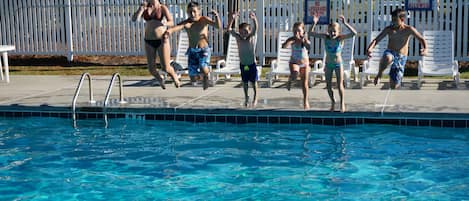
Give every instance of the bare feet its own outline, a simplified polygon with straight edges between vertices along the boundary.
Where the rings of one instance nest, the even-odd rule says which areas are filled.
[[[208,77],[209,76],[205,75],[203,77],[203,90],[206,90],[207,89],[209,85],[208,81]]]
[[[331,104],[330,110],[332,113],[335,109],[335,101],[332,101]]]
[[[255,108],[257,106],[257,102],[258,102],[257,98],[258,97],[254,98],[252,102],[252,106],[250,107]]]
[[[343,103],[341,104],[341,108],[340,112],[343,113],[346,111],[345,103]]]
[[[174,79],[174,84],[176,88],[179,88],[180,86],[180,82],[177,78],[175,81]]]
[[[249,96],[246,96],[245,99],[244,106],[247,107],[248,107],[249,100]]]
[[[163,77],[160,76],[158,80],[158,78],[155,78],[158,82],[161,88],[164,90],[166,89],[165,85],[165,81],[164,81]]]
[[[393,89],[399,89],[401,85],[398,83],[391,81],[390,84],[390,88]]]
[[[307,103],[304,103],[304,109],[306,110],[310,109],[310,107],[309,102],[305,102]]]
[[[377,76],[374,78],[374,85],[376,85],[380,83],[380,78],[381,77]]]

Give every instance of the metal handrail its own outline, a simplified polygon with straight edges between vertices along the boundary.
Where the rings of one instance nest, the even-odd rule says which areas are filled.
[[[96,103],[96,102],[93,97],[92,82],[91,76],[89,73],[85,72],[86,73],[83,73],[80,79],[74,95],[72,102],[72,115],[73,125],[76,129],[76,104],[78,96],[82,86],[83,82],[85,78],[88,78],[89,82],[89,103],[92,104]]]
[[[123,88],[122,81],[121,77],[119,73],[114,73],[112,77],[108,88],[105,97],[103,107],[103,115],[105,123],[105,127],[107,128],[108,126],[107,115],[106,111],[110,95],[113,86],[115,81],[116,77],[119,78],[120,99],[119,103],[122,104],[124,104],[128,102],[124,101],[123,92]]]

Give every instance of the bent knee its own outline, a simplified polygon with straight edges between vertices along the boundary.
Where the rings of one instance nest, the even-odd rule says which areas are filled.
[[[384,64],[388,64],[392,63],[393,59],[393,56],[391,55],[387,55],[382,58],[382,62],[386,63]]]

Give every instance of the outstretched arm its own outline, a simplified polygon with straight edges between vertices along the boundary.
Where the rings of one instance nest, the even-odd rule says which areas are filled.
[[[177,25],[167,29],[164,34],[164,38],[168,38],[172,33],[181,31],[181,30],[185,28],[187,24],[189,24],[188,20],[185,20],[183,21]]]
[[[420,43],[423,47],[424,48],[420,49],[420,54],[421,56],[425,56],[427,53],[427,45],[426,41],[420,33],[413,27],[411,27],[412,32],[414,36],[418,39]]]
[[[357,33],[357,32],[351,25],[347,23],[343,15],[339,16],[339,18],[345,26],[349,29],[350,33],[347,34],[342,36],[343,39],[350,38],[356,35]]]
[[[137,10],[132,16],[131,20],[134,22],[138,20],[141,17],[147,6],[147,2],[146,1],[142,2],[142,3]]]
[[[371,57],[371,53],[373,49],[379,41],[380,41],[388,34],[389,28],[390,27],[386,27],[376,38],[371,41],[367,49],[367,53],[368,57]]]
[[[311,27],[309,33],[308,31],[308,35],[310,35],[314,37],[321,38],[325,38],[328,36],[325,34],[314,32],[315,27],[319,20],[319,14],[317,13],[315,13],[313,17],[313,25]]]

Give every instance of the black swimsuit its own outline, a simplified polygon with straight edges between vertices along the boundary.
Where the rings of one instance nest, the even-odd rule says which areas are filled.
[[[162,44],[162,40],[161,39],[157,39],[149,40],[145,39],[145,43],[151,46],[156,49],[160,47],[159,46]]]
[[[146,10],[143,14],[143,18],[148,21],[149,20],[157,20],[161,21],[163,17],[162,15],[161,8],[160,6],[157,10],[156,8],[151,12],[153,13],[148,13]],[[149,45],[156,49],[159,48],[162,43],[162,40],[160,39],[155,39],[151,40],[145,39],[145,42]]]

